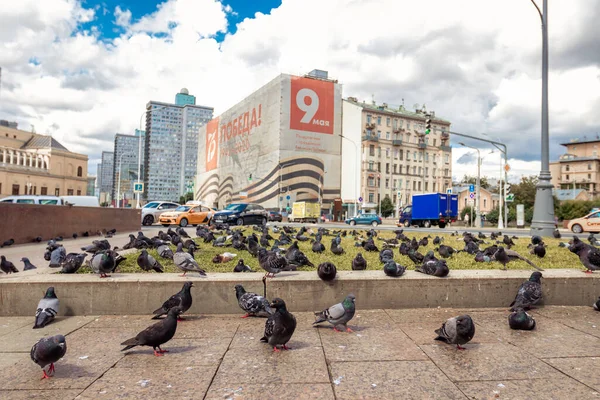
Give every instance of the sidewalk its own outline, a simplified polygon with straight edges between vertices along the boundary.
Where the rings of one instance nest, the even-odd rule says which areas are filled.
[[[424,399],[600,399],[600,313],[589,307],[546,307],[533,312],[538,325],[537,330],[530,332],[509,330],[506,309],[477,309],[468,311],[476,324],[476,336],[464,352],[434,340],[434,331],[448,318],[466,310],[434,309],[412,309],[359,311],[349,325],[356,333],[334,333],[330,327],[314,328],[312,313],[295,313],[299,325],[289,344],[293,350],[276,353],[259,341],[264,329],[264,319],[240,319],[242,314],[192,317],[180,323],[174,339],[162,347],[170,351],[163,357],[153,357],[151,348],[135,348],[126,355],[120,352],[120,343],[154,322],[147,316],[62,317],[42,330],[31,330],[33,317],[0,317],[3,356],[0,360],[0,397],[6,399],[147,399],[154,398],[177,399]],[[58,333],[66,334],[68,350],[65,358],[57,363],[55,376],[48,380],[40,380],[42,370],[29,359],[29,350],[39,337]]]

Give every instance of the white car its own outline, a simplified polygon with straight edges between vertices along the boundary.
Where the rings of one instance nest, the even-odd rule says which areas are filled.
[[[142,225],[147,226],[152,224],[158,221],[159,216],[164,212],[172,211],[181,205],[173,202],[167,201],[153,201],[144,205],[141,210],[141,215]]]

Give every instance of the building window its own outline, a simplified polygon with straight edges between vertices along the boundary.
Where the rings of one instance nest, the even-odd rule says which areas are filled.
[[[407,129],[410,129],[410,121],[407,121]]]
[[[386,148],[386,158],[389,158],[390,157],[390,153],[389,148]]]
[[[399,150],[398,156],[399,160],[403,160],[403,150]]]
[[[565,167],[565,171],[567,171],[567,173],[570,169],[569,165],[567,164]]]
[[[437,141],[434,137],[433,142],[433,146],[436,146],[436,141]]]
[[[67,195],[72,196],[74,193],[73,189],[67,189]]]
[[[445,156],[445,163],[448,164],[449,162],[449,156],[447,153]]]
[[[368,185],[369,187],[373,187],[375,186],[375,182],[373,177],[369,177],[368,180]]]
[[[419,161],[422,161],[423,157],[423,153],[419,152]]]
[[[390,117],[387,117],[386,120],[386,125],[389,126],[390,126],[391,121]]]
[[[394,204],[397,203],[397,196],[395,193],[393,196],[393,202]]]
[[[429,176],[429,174],[428,167],[425,167],[425,175],[428,176]]]
[[[368,170],[373,171],[374,169],[374,163],[373,161],[369,161],[368,166]]]
[[[390,172],[390,164],[388,163],[386,163],[386,174],[389,174]]]
[[[421,186],[421,181],[419,181],[418,184],[418,191],[419,191],[423,190],[421,189],[422,185]]]
[[[81,196],[81,190],[77,190],[76,194],[78,195],[76,196]]]
[[[569,180],[569,174],[566,175],[566,180]]]
[[[20,185],[13,184],[12,187],[12,195],[19,195],[20,187]]]
[[[394,164],[393,167],[393,174],[396,174],[397,172],[397,164]]]
[[[587,166],[589,171],[590,170],[592,169],[592,164],[590,163],[589,162]]]
[[[402,187],[402,179],[399,179],[398,182],[398,189],[401,189]]]
[[[374,195],[373,193],[369,193],[368,199],[369,203],[373,203],[374,199]]]
[[[378,157],[381,157],[381,147],[378,147]]]
[[[425,191],[428,191],[428,182],[425,182]]]
[[[55,188],[55,196],[59,196],[60,194],[60,190],[59,188]]]
[[[432,187],[433,192],[436,192],[436,184],[437,183],[433,182],[433,189]]]
[[[43,195],[47,195],[47,187],[41,187],[41,191],[40,194]]]
[[[413,153],[413,160],[416,161],[417,159],[417,153],[415,150]]]
[[[380,125],[381,125],[381,116],[378,116],[377,119],[377,124]]]
[[[374,156],[375,154],[374,145],[369,145],[369,154],[370,156]]]
[[[425,162],[429,162],[429,153],[426,153],[425,156]]]
[[[588,179],[591,179],[591,174],[588,174]]]
[[[487,199],[484,198],[483,201],[483,207],[486,208],[487,206]]]
[[[386,139],[389,140],[390,140],[390,132],[386,132]]]
[[[389,187],[389,180],[387,177],[385,180],[385,188],[388,189]]]
[[[418,174],[416,172],[416,168],[418,167],[414,166],[413,167],[413,175],[414,175]]]
[[[379,129],[377,132],[377,137],[380,138],[381,138],[381,132]]]
[[[77,169],[77,175],[78,177],[82,177],[82,168],[80,165]]]
[[[367,115],[367,123],[368,123],[370,124],[372,119],[371,115]]]
[[[394,152],[394,159],[398,159],[398,151],[397,148]]]

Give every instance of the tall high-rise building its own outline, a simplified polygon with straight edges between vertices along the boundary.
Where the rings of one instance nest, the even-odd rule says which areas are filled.
[[[101,160],[100,169],[97,174],[99,179],[100,202],[110,202],[113,184],[113,172],[114,154],[113,152],[103,151],[101,156]]]
[[[142,149],[144,148],[145,132],[136,129],[135,135],[128,135],[117,133],[114,140],[113,186],[112,189],[112,196],[116,201],[118,196],[120,196],[119,200],[123,200],[122,207],[131,203],[135,196],[133,191],[135,182],[138,181],[138,164],[140,144]],[[143,166],[144,154],[142,150],[141,157],[141,163],[140,173],[143,177]]]
[[[182,88],[180,92],[176,94],[175,99],[175,104],[180,106],[187,105],[195,105],[196,103],[196,97],[192,95],[189,95],[189,93],[188,89],[184,88]]]
[[[199,129],[213,118],[213,107],[198,106],[194,104],[174,104],[151,101],[147,104],[146,125],[146,139],[144,145],[144,166],[145,198],[149,200],[168,200],[177,201],[184,193],[192,191],[197,169],[198,143]],[[195,104],[195,97],[188,95],[186,88],[177,95],[176,101],[188,101],[190,97]]]

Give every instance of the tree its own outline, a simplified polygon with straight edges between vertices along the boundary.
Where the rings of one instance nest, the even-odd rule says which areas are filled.
[[[467,206],[463,208],[460,214],[460,220],[463,221],[464,221],[464,218],[465,214],[469,214],[469,219],[471,216],[471,206]]]
[[[476,176],[464,175],[463,179],[462,179],[461,183],[466,184],[471,184],[476,185],[477,181],[477,177]],[[491,187],[488,181],[486,176],[482,176],[481,178],[480,176],[480,187],[487,190]]]
[[[184,196],[180,196],[180,198],[179,200],[180,204],[184,204],[188,202],[187,201],[193,200],[193,193],[191,192],[187,192]]]
[[[538,180],[537,176],[532,176],[526,177],[522,177],[522,178],[519,184],[512,184],[511,187],[510,192],[515,195],[515,203],[520,204],[524,204],[525,208],[532,208],[535,202],[536,187]]]
[[[389,196],[386,196],[381,202],[380,207],[382,216],[384,217],[388,217],[393,214],[394,210],[394,206]]]

